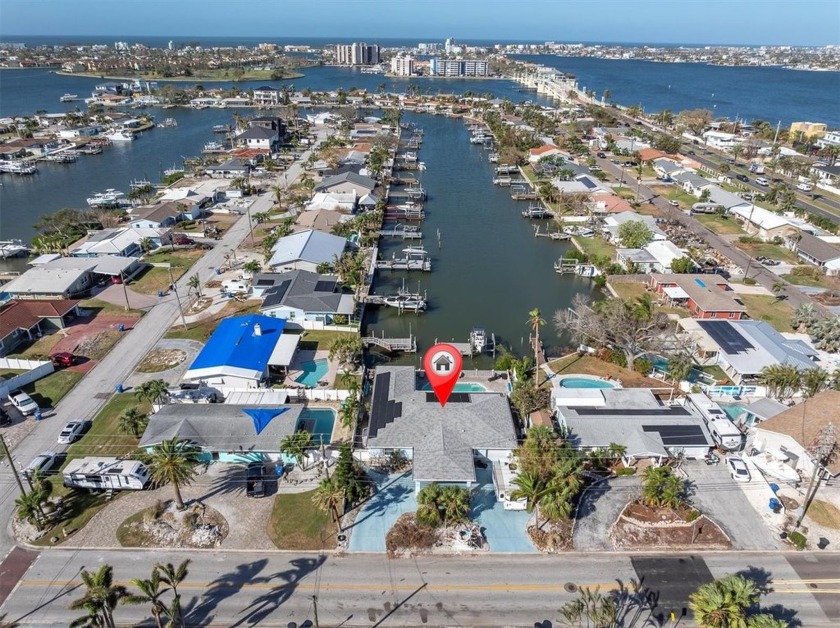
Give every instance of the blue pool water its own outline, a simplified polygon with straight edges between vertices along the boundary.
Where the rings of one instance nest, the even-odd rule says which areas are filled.
[[[336,416],[333,410],[326,408],[322,408],[312,409],[308,408],[301,411],[295,431],[305,430],[311,433],[313,443],[319,444],[329,444],[331,441],[333,428]]]
[[[480,384],[476,383],[460,382],[455,384],[454,392],[459,392],[476,393],[487,392],[486,388]],[[427,391],[432,391],[431,383],[425,382],[420,390]]]
[[[319,382],[329,370],[328,359],[318,359],[313,361],[304,361],[300,365],[303,374],[295,380],[299,383],[313,387],[317,386]]]
[[[745,409],[744,405],[736,404],[719,404],[721,408],[733,422],[737,422],[740,416],[744,413]]]
[[[565,377],[560,382],[560,386],[564,388],[595,388],[599,389],[610,388],[614,388],[613,384],[606,381],[587,378],[569,377]]]

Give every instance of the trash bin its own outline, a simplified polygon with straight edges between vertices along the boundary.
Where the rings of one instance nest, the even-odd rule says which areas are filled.
[[[768,506],[770,510],[775,513],[779,511],[782,505],[779,499],[775,498],[770,498]]]
[[[118,331],[120,332],[124,332],[125,330],[125,325],[123,324],[119,324],[118,327]]]
[[[220,268],[216,268],[215,270],[215,274],[217,275],[221,275],[222,273],[221,269]]]
[[[157,292],[157,296],[160,298],[164,296],[164,292],[162,290],[158,290]]]
[[[39,409],[34,412],[34,420],[36,421],[40,421],[42,418],[42,414],[40,409]]]
[[[121,384],[116,384],[115,387],[115,391],[118,393],[123,393],[124,391],[123,385]]]
[[[770,483],[769,486],[771,490],[774,494],[778,493],[779,489],[780,488],[778,484],[774,483]]]

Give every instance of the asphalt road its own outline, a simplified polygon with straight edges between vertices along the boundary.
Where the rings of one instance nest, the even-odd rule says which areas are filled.
[[[181,587],[188,626],[300,626],[315,621],[313,596],[317,596],[318,621],[324,626],[435,625],[506,625],[511,626],[558,625],[558,607],[575,596],[576,587],[600,587],[602,594],[641,580],[658,602],[654,610],[644,613],[654,621],[632,625],[692,625],[682,617],[689,595],[698,585],[729,573],[747,574],[771,591],[761,599],[762,608],[772,608],[776,616],[796,619],[806,627],[835,626],[840,622],[840,554],[723,553],[704,555],[578,554],[547,556],[422,557],[389,561],[384,555],[353,555],[338,557],[314,554],[276,554],[204,552],[81,551],[55,550],[42,553],[0,610],[12,619],[36,626],[65,626],[81,613],[67,610],[70,602],[81,595],[80,569],[92,570],[104,563],[114,566],[115,580],[126,585],[132,577],[147,577],[154,562],[177,562],[192,557],[189,576]],[[119,607],[115,615],[118,623],[134,625],[149,618],[148,605]],[[669,623],[671,611],[680,621]]]
[[[93,418],[111,397],[117,384],[124,383],[145,355],[179,318],[179,309],[174,292],[170,292],[129,330],[119,342],[59,403],[12,451],[12,459],[19,469],[26,466],[39,453],[46,450],[63,452],[68,446],[57,444],[57,437],[65,423],[72,420]],[[248,215],[243,215],[228,230],[212,249],[207,251],[177,283],[177,291],[182,297],[188,293],[189,276],[198,272],[202,285],[215,276],[215,269],[225,264],[225,258],[249,236]],[[0,554],[5,554],[14,544],[7,525],[14,513],[14,501],[20,493],[8,466],[8,460],[0,463]],[[271,191],[259,196],[251,206],[251,213],[267,212],[275,201]],[[292,184],[302,171],[302,164],[311,153],[307,150],[286,172],[285,180]]]

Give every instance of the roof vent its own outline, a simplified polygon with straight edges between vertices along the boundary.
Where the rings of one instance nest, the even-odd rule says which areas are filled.
[[[262,335],[262,331],[260,323],[255,323],[253,330],[254,335],[256,336],[260,336]]]

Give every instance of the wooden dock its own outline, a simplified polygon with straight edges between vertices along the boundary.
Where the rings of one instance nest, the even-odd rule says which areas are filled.
[[[400,238],[404,240],[409,239],[422,239],[423,235],[417,227],[398,224],[390,228],[384,228],[378,232],[378,237],[391,237]]]
[[[555,271],[559,274],[575,274],[586,277],[593,277],[597,275],[597,270],[593,264],[585,264],[574,258],[560,258],[554,264]]]
[[[551,232],[547,231],[544,234],[538,224],[535,228],[535,237],[547,237],[553,240],[558,241],[563,241],[570,240],[571,236],[567,234],[560,231]]]
[[[415,353],[417,350],[416,338],[412,335],[407,338],[394,338],[378,337],[372,335],[367,337],[362,338],[362,342],[367,346],[377,346],[384,349],[389,352],[393,352],[400,351],[408,353]]]
[[[422,221],[425,216],[424,211],[422,207],[407,208],[403,207],[390,206],[385,208],[384,215],[384,221]]]
[[[379,270],[401,270],[408,271],[417,270],[427,272],[431,272],[431,260],[427,257],[421,258],[404,257],[400,258],[393,258],[389,260],[376,260],[376,268]]]

